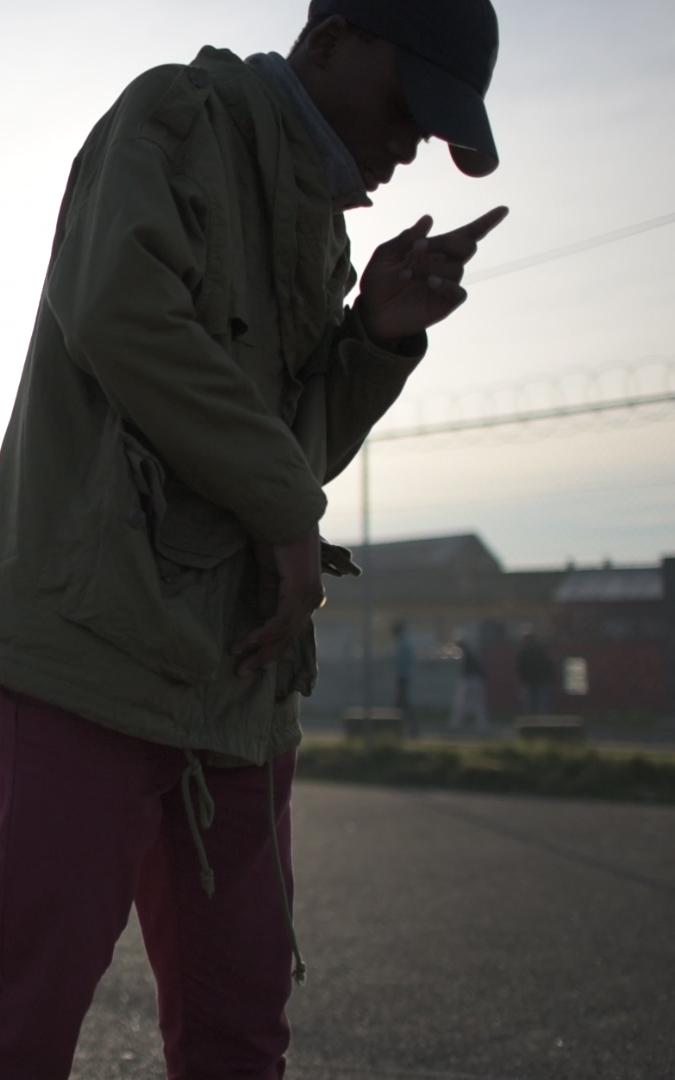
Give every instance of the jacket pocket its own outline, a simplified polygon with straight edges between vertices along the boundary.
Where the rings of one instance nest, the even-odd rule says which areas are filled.
[[[175,480],[168,479],[160,460],[145,443],[116,417],[110,415],[83,490],[78,491],[43,577],[42,587],[57,594],[61,617],[86,629],[134,658],[138,663],[175,680],[190,683],[214,679],[232,630],[233,613],[246,550],[246,535],[234,516],[197,496]]]

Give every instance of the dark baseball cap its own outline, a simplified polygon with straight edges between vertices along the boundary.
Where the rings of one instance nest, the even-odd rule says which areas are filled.
[[[341,15],[351,24],[389,41],[398,47],[400,77],[408,106],[421,132],[446,140],[457,167],[470,176],[486,176],[497,168],[499,159],[483,100],[491,80],[498,52],[498,27],[496,14],[490,0],[311,0],[309,18]]]

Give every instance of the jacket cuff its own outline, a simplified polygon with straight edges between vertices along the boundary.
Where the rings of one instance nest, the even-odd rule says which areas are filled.
[[[387,349],[371,340],[364,327],[356,304],[352,307],[345,308],[345,316],[342,329],[344,337],[352,338],[367,346],[371,354],[382,362],[391,364],[402,360],[410,362],[407,373],[410,373],[425,356],[428,345],[428,335],[424,332],[400,339],[397,349]],[[401,373],[399,368],[396,373],[399,377]]]
[[[292,512],[287,515],[278,515],[272,523],[268,518],[250,531],[257,540],[273,546],[290,544],[300,540],[316,526],[323,516],[327,507],[327,499],[324,492],[319,488],[316,497],[304,500],[302,506],[295,504]]]

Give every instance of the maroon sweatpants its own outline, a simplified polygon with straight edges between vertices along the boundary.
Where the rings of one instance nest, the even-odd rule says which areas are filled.
[[[201,887],[198,863],[181,796],[180,779],[187,762],[182,752],[118,734],[59,709],[0,689],[0,1077],[4,1080],[67,1080],[80,1026],[135,901],[157,985],[168,1080],[279,1080],[290,1034],[284,1011],[291,987],[291,952],[276,873],[270,832],[266,768],[204,769],[205,778],[216,805],[214,824],[203,836],[209,861],[215,872],[216,894],[209,900]],[[275,760],[276,823],[287,890],[291,898],[290,791],[296,755],[290,753]]]

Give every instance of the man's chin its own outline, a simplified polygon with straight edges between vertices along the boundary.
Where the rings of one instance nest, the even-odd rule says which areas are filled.
[[[365,188],[369,192],[374,192],[379,186],[381,181],[378,178],[371,170],[366,168],[362,173]]]

